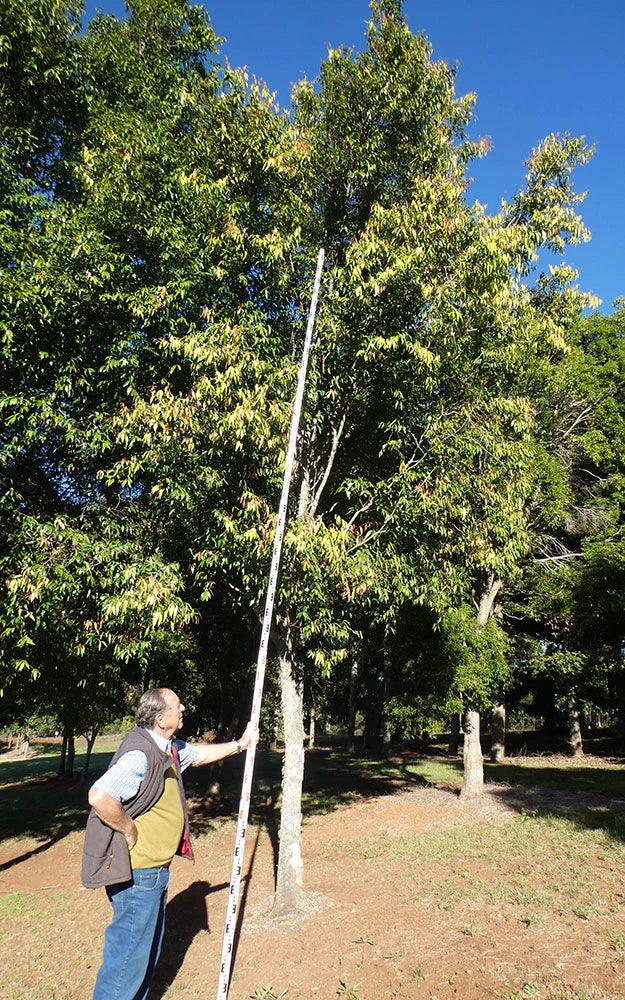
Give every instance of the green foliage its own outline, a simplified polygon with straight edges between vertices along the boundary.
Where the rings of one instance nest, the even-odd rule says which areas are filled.
[[[32,714],[19,720],[19,732],[24,734],[30,739],[40,736],[48,737],[53,735],[58,728],[58,721],[54,715],[46,715]],[[4,739],[15,735],[16,729],[12,724],[3,728],[0,734]]]
[[[346,978],[341,978],[336,991],[337,996],[344,998],[344,1000],[363,1000],[361,992],[360,993],[361,988],[360,984],[350,984]]]
[[[288,996],[289,992],[288,988],[277,993],[272,985],[270,983],[268,986],[255,989],[253,994],[250,995],[250,1000],[285,1000]]]
[[[622,664],[624,593],[622,529],[623,424],[622,387],[625,366],[622,307],[618,305],[612,317],[595,314],[572,325],[569,333],[570,351],[549,382],[542,402],[544,445],[563,488],[562,516],[547,521],[544,517],[536,541],[536,563],[524,573],[514,611],[524,619],[526,632],[531,633],[527,669],[531,676],[550,679],[560,700],[573,688],[582,702],[611,710],[620,695]]]
[[[74,5],[10,2],[0,38],[0,95],[8,108],[0,136],[0,329],[3,357],[0,526],[10,544],[0,562],[6,589],[2,609],[2,683],[18,716],[29,699],[63,701],[59,710],[81,726],[89,713],[104,723],[106,706],[121,715],[137,687],[183,674],[197,715],[223,728],[238,710],[230,687],[245,694],[270,554],[294,380],[317,247],[325,245],[327,262],[279,592],[276,640],[288,644],[311,690],[359,656],[374,662],[381,645],[398,653],[386,717],[403,736],[431,726],[460,701],[482,706],[509,680],[511,620],[496,614],[495,599],[478,619],[490,588],[501,603],[512,590],[527,619],[544,624],[555,605],[572,656],[596,627],[614,651],[621,631],[623,559],[618,538],[623,497],[622,314],[579,320],[592,299],[577,290],[575,273],[563,263],[537,275],[540,253],[587,239],[572,175],[592,154],[582,137],[549,135],[529,156],[524,188],[494,215],[466,202],[467,167],[487,146],[467,137],[475,97],[455,95],[453,70],[433,57],[427,39],[410,34],[398,2],[373,3],[364,51],[331,50],[315,82],[304,80],[294,90],[292,116],[279,111],[267,90],[245,71],[219,67],[216,36],[203,9],[177,0],[132,0],[126,19],[97,16],[81,35]],[[563,572],[561,590],[525,600],[534,561],[560,555],[566,539],[575,541],[579,565]]]

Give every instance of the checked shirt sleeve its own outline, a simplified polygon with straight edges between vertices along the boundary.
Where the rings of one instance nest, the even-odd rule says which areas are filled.
[[[176,742],[178,749],[180,767],[181,773],[197,759],[199,752],[197,745],[191,744],[177,738]]]
[[[142,750],[132,750],[123,754],[116,763],[95,782],[93,786],[102,790],[118,801],[123,802],[130,800],[135,796],[147,771],[147,756]]]

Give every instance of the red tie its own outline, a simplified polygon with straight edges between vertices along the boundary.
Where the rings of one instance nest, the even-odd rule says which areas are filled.
[[[184,820],[184,827],[180,845],[177,853],[186,858],[193,858],[193,852],[190,840],[186,811],[183,806]],[[179,752],[175,740],[172,740],[171,747],[171,752],[174,763],[174,767],[178,775],[180,775]],[[178,778],[181,791],[181,797],[184,793],[180,777]]]

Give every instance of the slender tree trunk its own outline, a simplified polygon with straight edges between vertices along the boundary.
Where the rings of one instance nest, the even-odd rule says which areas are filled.
[[[480,713],[474,705],[469,704],[464,713],[463,782],[461,797],[466,800],[474,801],[482,797],[484,782],[483,757],[480,739]],[[502,581],[491,575],[481,596],[478,608],[477,619],[478,628],[484,626],[488,621],[492,613],[496,598],[502,586]]]
[[[93,747],[99,731],[99,727],[95,724],[91,729],[91,730],[84,734],[87,743],[86,756],[85,761],[81,775],[81,783],[82,785],[85,781],[89,772],[90,761]]]
[[[496,763],[502,761],[505,757],[506,708],[503,701],[498,701],[493,704],[492,725],[491,762]]]
[[[217,738],[226,742],[233,739],[235,735],[240,731],[238,722],[239,712],[239,704],[235,705],[234,713],[227,727],[225,721],[225,711],[226,707],[223,688],[220,693],[220,697],[217,721]],[[208,795],[213,798],[218,798],[221,794],[221,777],[223,773],[224,760],[220,760],[208,766],[206,773],[206,784]],[[242,690],[246,691],[245,685]]]
[[[448,752],[449,756],[457,756],[459,748],[460,734],[461,727],[460,722],[460,713],[456,712],[451,714],[450,725],[450,733],[448,747]]]
[[[68,747],[66,765],[66,776],[70,778],[73,777],[74,771],[75,749],[75,738],[73,729],[69,731],[68,742]]]
[[[581,732],[577,694],[575,687],[570,687],[567,693],[567,716],[569,736],[569,743],[571,756],[576,757],[580,757],[584,756],[584,752]]]
[[[316,725],[315,706],[313,701],[311,704],[309,718],[308,748],[312,748],[315,746],[316,730]]]
[[[372,647],[366,663],[365,712],[365,747],[379,749],[380,742],[384,742],[387,734],[384,713],[386,699],[389,693],[390,671],[386,648],[386,637],[385,630],[379,625],[371,637]]]
[[[217,723],[217,730],[218,738],[223,738],[224,728],[225,701],[223,692],[223,688],[220,692],[220,694]]]
[[[273,914],[280,917],[296,910],[301,901],[303,893],[302,814],[301,802],[305,760],[303,682],[295,675],[293,649],[288,631],[285,642],[275,630],[273,634],[279,658],[279,674],[283,725],[284,747],[278,856]],[[311,501],[310,470],[304,461],[301,467],[301,477],[297,511],[297,519],[304,517]]]
[[[474,708],[467,708],[464,714],[463,726],[464,732],[463,757],[464,770],[463,785],[461,791],[461,798],[468,800],[477,800],[482,796],[484,781],[483,757],[480,739],[480,713]]]
[[[69,733],[68,729],[65,725],[63,728],[63,736],[59,766],[56,774],[60,777],[65,776],[65,771],[67,755],[68,741]]]
[[[221,697],[217,725],[217,736],[225,742],[233,740],[241,731],[243,727],[241,719],[244,715],[244,704],[249,701],[249,684],[245,683],[242,687],[232,716],[228,725],[225,724],[225,704],[223,696]],[[222,759],[208,766],[206,773],[206,784],[208,795],[213,798],[217,798],[221,795],[221,791],[224,760]]]
[[[547,693],[547,702],[545,706],[545,710],[543,720],[543,730],[547,739],[551,745],[554,742],[558,723],[556,707],[556,692],[549,681],[549,689]]]
[[[380,710],[378,702],[379,693],[371,693],[367,698],[364,712],[365,716],[364,723],[364,745],[367,750],[379,745],[380,717]]]
[[[302,684],[294,675],[292,658],[288,649],[280,653],[280,684],[285,746],[283,764],[282,796],[276,888],[273,910],[275,916],[281,916],[294,911],[300,902],[303,890],[303,864],[301,842],[302,812],[301,801],[304,767],[304,729]]]
[[[351,662],[350,671],[349,706],[348,715],[347,738],[347,746],[349,751],[353,753],[355,749],[356,706],[357,696],[358,661],[354,658]]]
[[[379,679],[379,667],[377,654],[373,654],[366,662],[366,686],[364,712],[364,745],[368,749],[379,745],[381,720],[381,695]]]

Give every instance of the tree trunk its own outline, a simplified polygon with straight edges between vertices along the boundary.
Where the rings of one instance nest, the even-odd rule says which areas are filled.
[[[349,704],[347,734],[347,747],[349,751],[353,753],[355,749],[356,706],[357,696],[358,661],[354,658],[351,662],[350,673]]]
[[[310,708],[309,721],[308,745],[309,749],[315,747],[316,727],[315,706],[313,701]]]
[[[93,747],[98,734],[99,729],[98,725],[94,725],[91,730],[84,734],[87,744],[86,756],[85,761],[81,775],[81,783],[82,785],[85,781],[89,772],[90,761]]]
[[[569,738],[570,754],[574,757],[580,757],[584,756],[584,752],[581,732],[577,694],[575,687],[571,687],[567,693],[567,715]]]
[[[366,685],[364,711],[364,746],[368,749],[379,746],[381,719],[381,695],[378,671],[377,658],[373,655],[366,663]]]
[[[463,752],[464,772],[461,796],[464,800],[474,801],[482,797],[484,781],[483,758],[480,739],[480,714],[475,706],[468,706],[465,711],[464,720],[464,743]],[[502,586],[502,581],[491,575],[481,596],[478,608],[477,619],[478,628],[484,626],[488,621],[493,611],[496,598]]]
[[[463,761],[464,767],[463,783],[460,795],[465,800],[474,801],[482,797],[484,781],[483,760],[480,738],[480,713],[474,708],[467,708],[464,715],[463,727],[464,731]]]
[[[492,738],[490,759],[492,763],[497,763],[501,761],[505,758],[505,740],[506,718],[506,709],[503,701],[498,701],[493,704],[492,725]]]
[[[73,730],[70,730],[68,738],[68,746],[65,775],[70,778],[73,777],[74,771],[75,749],[75,739]]]
[[[64,725],[63,732],[63,737],[60,758],[57,774],[60,777],[64,776],[67,756],[68,738],[69,733],[68,729]]]
[[[556,708],[556,693],[555,689],[550,681],[545,680],[545,685],[547,688],[545,709],[543,717],[543,724],[542,728],[549,743],[553,744],[558,726],[558,714]]]
[[[300,902],[303,890],[303,864],[301,846],[301,834],[302,820],[301,801],[304,767],[304,728],[302,683],[294,676],[292,659],[289,650],[282,651],[279,658],[281,698],[285,744],[283,764],[282,796],[276,888],[273,910],[274,915],[280,916],[293,912]]]
[[[223,739],[224,729],[225,701],[223,691],[221,688],[220,693],[219,704],[217,722],[216,726],[218,737],[219,739]]]
[[[457,756],[458,754],[461,727],[460,722],[460,713],[455,712],[451,714],[450,725],[450,733],[448,747],[448,752],[449,756]]]

